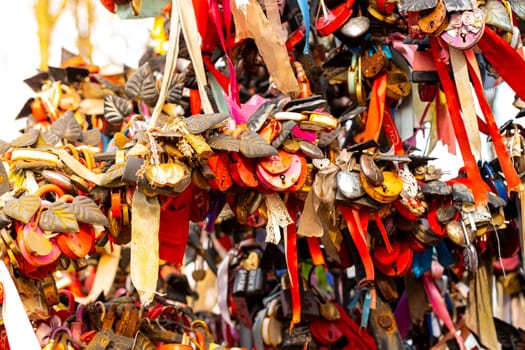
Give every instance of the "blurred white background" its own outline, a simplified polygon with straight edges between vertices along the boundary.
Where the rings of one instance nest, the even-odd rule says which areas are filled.
[[[16,116],[25,102],[34,93],[22,82],[36,73],[40,60],[36,21],[34,13],[34,4],[36,0],[17,0],[9,2],[9,9],[6,5],[0,13],[0,102],[1,110],[0,139],[8,141],[18,136],[19,132],[25,125],[25,119],[15,121]],[[100,0],[92,0],[95,7],[95,17],[91,35],[91,40],[93,47],[93,64],[101,66],[111,64],[120,65],[125,64],[131,67],[137,67],[139,58],[143,53],[149,41],[149,31],[152,25],[152,19],[143,19],[123,20],[108,11],[101,5]],[[59,66],[62,47],[74,53],[79,53],[76,45],[77,35],[74,13],[74,1],[67,0],[68,4],[58,21],[53,31],[50,46],[50,66]],[[498,125],[514,117],[518,111],[511,105],[515,95],[505,82],[499,86],[494,98],[494,111]],[[440,142],[431,155],[440,158],[433,162],[447,172],[449,176],[455,176],[462,162],[458,147],[458,156],[448,154],[446,148]],[[419,134],[417,141],[419,149],[425,149],[426,140]],[[62,0],[50,0],[53,9],[58,8]],[[492,159],[491,149],[485,149],[487,158]]]
[[[0,100],[1,112],[0,139],[8,141],[17,136],[19,131],[25,124],[24,120],[14,121],[16,116],[28,98],[33,96],[33,91],[22,82],[36,73],[40,62],[40,57],[37,30],[37,25],[34,14],[34,0],[9,1],[9,6],[4,6],[0,14]],[[93,64],[101,66],[112,64],[120,65],[125,64],[131,67],[136,67],[149,39],[149,32],[152,20],[144,19],[122,20],[104,8],[98,0],[91,0],[95,6],[94,24],[92,28],[91,40],[93,47]],[[73,1],[68,1],[67,6],[57,22],[52,34],[50,46],[50,66],[59,66],[62,47],[74,53],[79,53],[76,45],[77,33],[73,10]],[[62,0],[50,0],[53,8],[57,8]],[[6,0],[3,5],[8,5]]]

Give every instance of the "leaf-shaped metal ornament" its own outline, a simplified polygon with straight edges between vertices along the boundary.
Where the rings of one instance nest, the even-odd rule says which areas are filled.
[[[98,145],[101,139],[101,133],[99,129],[97,128],[92,128],[94,129],[90,129],[83,131],[82,136],[82,142],[88,145],[94,146]]]
[[[15,119],[16,120],[27,117],[32,116],[32,111],[31,106],[32,104],[35,100],[35,98],[31,97],[26,101],[16,116]]]
[[[74,58],[78,57],[78,53],[75,53],[66,49],[63,46],[61,49],[61,62],[62,64],[73,59]]]
[[[187,124],[187,128],[191,133],[198,134],[210,129],[216,126],[224,121],[230,117],[227,113],[215,113],[211,114],[200,114],[194,115],[184,120]]]
[[[71,142],[79,141],[82,136],[82,128],[76,120],[74,115],[72,111],[68,110],[58,119],[51,125],[50,130],[51,133],[57,135],[60,139],[65,138]]]
[[[248,130],[241,134],[239,141],[239,151],[245,156],[249,158],[257,158],[274,155],[278,155],[278,151],[261,136],[258,134],[249,130]]]
[[[11,148],[11,144],[5,141],[1,140],[0,141],[0,154],[2,154],[6,152]]]
[[[473,9],[473,2],[470,0],[443,0],[444,3],[447,10],[447,12],[462,11],[472,11]]]
[[[42,86],[50,79],[50,75],[48,71],[43,71],[38,73],[33,76],[23,80],[23,82],[31,88],[34,92],[38,92],[42,90]]]
[[[28,131],[21,135],[11,142],[11,146],[19,148],[30,147],[34,145],[35,145],[38,140],[39,134],[39,130],[33,128],[28,130]]]
[[[184,89],[184,84],[175,84],[169,89],[167,97],[167,102],[170,103],[179,104],[183,97]]]
[[[19,198],[14,198],[9,200],[4,206],[4,213],[8,216],[14,219],[24,223],[28,223],[33,216],[41,205],[42,200],[39,196],[32,194],[26,194]]]
[[[333,142],[339,135],[341,132],[341,126],[339,123],[338,125],[335,130],[334,130],[327,132],[320,132],[319,135],[318,146],[322,148],[327,146]]]
[[[51,145],[54,146],[58,144],[61,140],[60,136],[51,132],[45,132],[42,137],[44,141],[47,145]]]
[[[443,181],[439,180],[434,180],[429,182],[428,182],[424,185],[421,187],[421,191],[424,195],[433,196],[448,196],[452,194],[452,186],[449,185]]]
[[[41,229],[45,231],[58,232],[79,232],[79,227],[78,222],[73,208],[73,204],[61,201],[58,201],[51,204],[46,210],[42,211],[38,224]]]
[[[247,120],[247,125],[249,130],[256,132],[262,127],[269,116],[273,113],[277,106],[280,100],[276,99],[263,102],[256,110]]]
[[[239,152],[239,140],[232,136],[227,134],[219,134],[213,136],[208,139],[208,143],[211,148],[217,150],[221,150],[235,152]]]
[[[133,107],[132,102],[124,98],[114,95],[106,95],[104,98],[104,116],[107,121],[112,124],[120,124],[125,116],[129,115],[133,111]]]
[[[513,11],[520,19],[525,20],[525,2],[522,0],[509,0]]]
[[[488,0],[485,5],[486,6],[481,7],[485,15],[486,24],[491,25],[500,29],[507,32],[513,32],[513,25],[510,20],[509,15],[505,7],[501,1]]]
[[[452,186],[452,197],[454,201],[473,203],[475,202],[474,197],[472,190],[465,185],[460,183],[454,183]]]
[[[122,186],[123,182],[122,181],[122,177],[124,173],[124,169],[126,164],[125,162],[115,164],[111,165],[109,169],[102,175],[101,183],[100,184],[101,186],[110,188]]]
[[[147,105],[153,106],[156,102],[159,94],[155,83],[155,79],[152,73],[150,65],[146,62],[140,67],[139,67],[126,83],[125,88],[126,95],[130,98],[143,100]]]
[[[401,11],[416,12],[431,9],[431,8],[435,8],[437,4],[437,0],[400,0],[399,3],[399,10]]]
[[[295,121],[290,120],[282,123],[281,127],[281,131],[277,137],[272,141],[272,146],[276,148],[279,148],[284,141],[291,133],[294,127],[297,125]]]
[[[94,201],[90,198],[86,196],[76,196],[73,201],[73,207],[74,213],[78,221],[81,222],[109,227],[109,222],[107,218]]]

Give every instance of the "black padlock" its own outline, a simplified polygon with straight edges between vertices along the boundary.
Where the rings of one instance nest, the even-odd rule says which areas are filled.
[[[247,280],[246,293],[247,296],[256,296],[264,294],[264,274],[262,268],[256,268],[258,269],[248,271],[248,276]]]
[[[232,295],[237,296],[245,296],[247,288],[249,271],[245,269],[241,269],[236,272],[236,273],[233,285],[232,294]]]

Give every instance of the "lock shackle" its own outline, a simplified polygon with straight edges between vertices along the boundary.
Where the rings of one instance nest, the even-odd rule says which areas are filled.
[[[50,337],[50,339],[56,339],[57,335],[62,332],[65,332],[71,339],[72,335],[71,330],[63,325],[52,330]]]

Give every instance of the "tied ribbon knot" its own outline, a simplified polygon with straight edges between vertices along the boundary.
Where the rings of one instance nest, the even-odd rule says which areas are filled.
[[[346,150],[342,150],[337,159],[336,164],[331,164],[319,170],[315,178],[310,191],[307,196],[297,231],[300,236],[311,237],[322,237],[326,233],[328,229],[321,219],[323,210],[334,213],[334,206],[337,189],[336,176],[339,171],[345,168],[350,159],[351,154]]]

